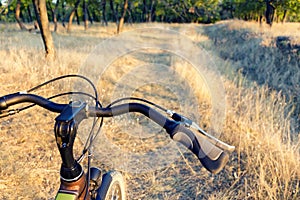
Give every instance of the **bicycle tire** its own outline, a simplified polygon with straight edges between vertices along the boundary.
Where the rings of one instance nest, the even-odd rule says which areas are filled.
[[[98,192],[96,200],[126,200],[125,182],[123,177],[121,173],[116,171],[112,171],[105,173],[103,176],[101,185],[99,189],[98,188]]]

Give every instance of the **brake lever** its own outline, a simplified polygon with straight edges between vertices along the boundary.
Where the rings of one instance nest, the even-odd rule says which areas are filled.
[[[192,125],[190,127],[195,129],[196,130],[200,133],[199,135],[204,137],[209,140],[216,146],[224,150],[230,152],[228,153],[232,153],[235,149],[235,146],[230,145],[209,134],[202,129],[194,122],[192,122]]]
[[[205,139],[209,140],[211,143],[220,148],[231,153],[235,150],[235,146],[230,145],[209,134],[198,126],[197,124],[190,119],[177,113],[170,110],[167,111],[167,112],[171,117],[173,119],[176,121],[180,122],[186,126],[188,128],[192,128],[196,130],[199,134],[196,135],[203,137]]]

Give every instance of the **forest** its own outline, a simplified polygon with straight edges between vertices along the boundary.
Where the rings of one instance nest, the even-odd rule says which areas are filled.
[[[87,27],[87,23],[100,22],[105,25],[109,22],[114,22],[118,23],[123,15],[125,23],[160,22],[165,22],[188,23],[192,22],[197,23],[213,23],[220,20],[236,18],[246,20],[254,20],[267,23],[271,25],[273,21],[280,22],[298,22],[300,19],[300,0],[113,0],[22,0],[1,0],[0,5],[1,16],[0,21],[11,22],[16,21],[20,23],[25,22],[29,23],[35,21],[37,9],[33,6],[37,3],[45,1],[49,18],[49,20],[55,23],[60,22],[64,24],[73,20],[80,24],[82,21]]]
[[[273,22],[296,22],[300,21],[300,5],[299,0],[252,0],[248,1],[244,0],[142,0],[144,1],[132,0],[56,0],[1,0],[0,9],[0,21],[6,22],[17,22],[21,30],[40,30],[45,48],[46,57],[52,57],[56,54],[49,26],[49,22],[53,22],[54,26],[54,32],[56,32],[59,22],[70,32],[74,20],[79,25],[83,22],[86,31],[89,26],[95,22],[101,23],[102,25],[107,26],[109,22],[116,23],[117,27],[117,33],[121,32],[124,23],[139,23],[152,22],[175,23],[206,23],[204,24],[214,23],[221,20],[236,19],[240,19],[248,21],[256,21],[261,24],[265,22],[272,27]],[[29,28],[23,23],[32,23],[33,27]]]

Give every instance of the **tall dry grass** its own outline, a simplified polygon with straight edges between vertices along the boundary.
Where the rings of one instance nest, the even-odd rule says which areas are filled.
[[[276,25],[272,29],[261,27],[257,24],[237,21],[231,21],[206,28],[206,33],[214,44],[210,48],[223,58],[222,70],[231,81],[226,81],[226,90],[228,94],[228,104],[226,134],[237,147],[237,167],[233,172],[236,180],[228,192],[228,198],[249,199],[299,199],[299,149],[300,145],[298,127],[299,120],[297,94],[300,68],[299,63],[299,50],[292,52],[287,49],[290,53],[276,47],[275,43],[277,36],[288,36],[293,41],[299,41],[298,32],[292,33],[300,28],[299,24]],[[267,46],[265,41],[270,42]]]
[[[298,44],[298,34],[299,24],[276,25],[271,29],[264,27],[260,27],[256,24],[236,21],[207,26],[199,25],[188,26],[186,34],[209,52],[216,55],[215,62],[221,72],[227,97],[226,110],[226,121],[220,138],[235,145],[236,149],[225,169],[219,175],[211,175],[201,167],[199,161],[188,152],[183,152],[179,159],[162,169],[146,173],[126,173],[128,193],[129,199],[300,199],[300,164],[299,160],[300,146],[297,129],[295,110],[298,102],[294,102],[290,95],[294,95],[298,84],[299,67],[294,65],[295,61],[299,63],[299,58],[292,54],[287,54],[276,48],[274,41],[278,35],[287,35],[293,38],[293,42]],[[53,199],[58,186],[59,169],[60,161],[55,145],[52,129],[54,115],[35,108],[29,112],[1,120],[0,133],[0,149],[1,153],[0,170],[0,199]],[[114,31],[114,27],[106,28],[95,26],[86,32],[80,27],[75,27],[71,34],[66,33],[62,28],[54,37],[58,51],[58,57],[54,62],[44,61],[40,36],[25,32],[20,32],[14,25],[0,24],[0,68],[1,76],[0,95],[30,88],[35,85],[56,76],[71,73],[76,73],[81,64],[98,42],[110,36]],[[109,74],[106,91],[130,68],[131,64],[144,62],[136,57],[124,58],[124,73],[116,68],[116,73]],[[205,88],[199,89],[198,79],[193,72],[184,72],[174,63],[174,67],[183,77],[188,79],[192,86],[198,88],[197,95],[203,97],[206,92]],[[70,82],[63,82],[43,89],[40,93],[49,96],[70,87]],[[186,25],[170,25],[173,30],[186,30]],[[133,151],[132,141],[119,141]],[[158,101],[175,106],[175,102],[167,99]],[[141,141],[140,147],[148,151],[151,147]],[[157,91],[152,88],[145,87],[145,91]],[[207,124],[209,116],[201,117]],[[143,95],[143,92],[137,91],[136,95]],[[278,68],[284,66],[284,73]],[[168,93],[160,95],[168,98]],[[103,95],[102,100],[109,101]],[[286,80],[294,80],[291,84]],[[287,32],[278,31],[291,29]],[[101,164],[104,168],[108,166]]]

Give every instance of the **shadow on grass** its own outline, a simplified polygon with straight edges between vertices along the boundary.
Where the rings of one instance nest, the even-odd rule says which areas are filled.
[[[259,31],[255,32],[252,30],[245,28],[234,28],[227,23],[211,26],[203,26],[203,34],[209,37],[212,42],[213,51],[216,52],[218,56],[234,65],[234,70],[241,72],[246,79],[259,85],[268,85],[271,89],[282,92],[282,94],[286,96],[288,103],[292,103],[294,105],[295,109],[293,113],[293,117],[298,125],[300,121],[299,115],[300,111],[300,100],[299,96],[300,90],[300,44],[292,44],[290,38],[285,36],[271,37],[263,37]]]

